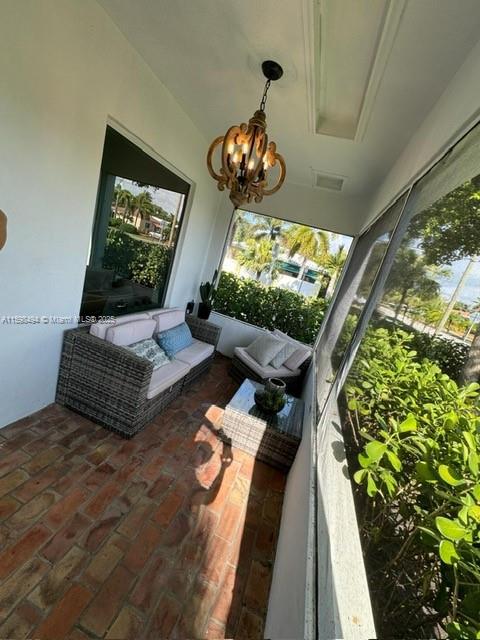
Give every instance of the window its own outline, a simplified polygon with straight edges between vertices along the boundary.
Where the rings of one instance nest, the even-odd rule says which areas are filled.
[[[162,306],[164,301],[183,217],[189,187],[187,183],[108,126],[106,136],[90,254],[85,279],[81,310],[82,316],[119,315]]]
[[[415,186],[407,200],[400,221],[393,235],[358,324],[364,327],[356,332],[343,365],[348,377],[339,397],[350,472],[354,479],[361,536],[379,637],[389,637],[393,628],[400,637],[467,637],[480,627],[478,604],[478,506],[480,502],[479,480],[480,334],[480,128],[476,128]]]
[[[352,241],[351,237],[280,219],[245,211],[237,210],[233,216],[213,308],[219,312],[255,325],[270,329],[277,328],[306,343],[314,343],[326,308],[341,274]]]

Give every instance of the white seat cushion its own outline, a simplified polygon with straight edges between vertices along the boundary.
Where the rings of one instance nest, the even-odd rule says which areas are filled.
[[[175,354],[175,359],[186,363],[193,367],[199,364],[204,360],[212,355],[214,351],[214,346],[196,339],[193,339],[193,344]]]
[[[153,371],[149,386],[147,393],[147,397],[149,400],[171,386],[186,375],[190,369],[189,365],[181,361],[173,360],[168,364]]]
[[[112,327],[131,322],[136,320],[147,319],[151,318],[147,312],[140,312],[138,313],[128,314],[115,318],[114,323],[95,323],[91,325],[89,330],[90,334],[102,339],[105,339],[107,330]]]
[[[236,347],[234,350],[235,355],[241,359],[250,369],[263,379],[274,377],[279,377],[284,378],[297,376],[301,373],[300,369],[292,370],[284,366],[277,368],[267,365],[263,367],[246,352],[245,348],[241,347]]]

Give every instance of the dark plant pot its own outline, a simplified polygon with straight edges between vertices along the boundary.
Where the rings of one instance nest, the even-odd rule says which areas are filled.
[[[197,314],[199,318],[207,320],[209,317],[212,310],[212,306],[206,303],[200,302],[198,308],[198,314]]]

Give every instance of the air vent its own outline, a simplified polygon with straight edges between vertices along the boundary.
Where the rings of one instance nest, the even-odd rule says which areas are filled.
[[[326,189],[336,191],[341,191],[343,187],[344,182],[345,178],[332,175],[318,173],[314,173],[314,185],[318,188]]]

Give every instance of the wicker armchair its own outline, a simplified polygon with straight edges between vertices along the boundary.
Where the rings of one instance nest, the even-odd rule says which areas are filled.
[[[262,378],[234,353],[230,368],[230,374],[234,379],[240,383],[244,381],[247,378],[263,384],[265,384],[266,379]],[[280,376],[286,384],[288,393],[299,397],[301,394],[306,373],[308,370],[312,359],[310,356],[300,367],[300,374],[295,377],[287,377],[283,378]]]
[[[56,401],[76,411],[126,438],[130,438],[147,424],[173,400],[180,394],[183,388],[205,372],[211,365],[215,352],[199,364],[191,368],[187,374],[169,387],[152,398],[148,399],[147,394],[153,369],[152,363],[123,348],[110,343],[90,334],[88,326],[65,331],[57,388]],[[213,324],[188,315],[186,321],[190,328],[193,337],[216,347],[220,336],[221,328]]]

